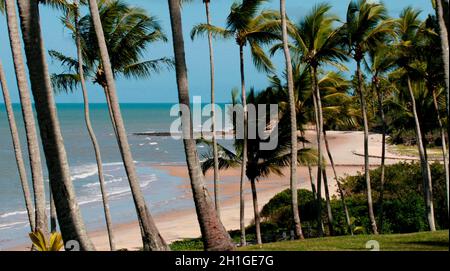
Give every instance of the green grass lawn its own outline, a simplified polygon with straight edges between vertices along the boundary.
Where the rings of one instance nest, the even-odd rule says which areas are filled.
[[[370,240],[375,240],[379,242],[381,251],[449,251],[449,230],[444,231],[411,233],[410,234],[372,235],[343,236],[335,237],[318,238],[294,241],[288,241],[265,244],[261,246],[249,246],[238,249],[242,251],[359,251],[366,251],[371,249],[366,248],[366,243]]]

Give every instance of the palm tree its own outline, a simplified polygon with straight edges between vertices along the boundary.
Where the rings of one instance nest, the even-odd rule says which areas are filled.
[[[56,206],[60,228],[63,238],[66,242],[70,240],[76,240],[79,244],[81,250],[94,250],[94,246],[88,237],[85,228],[79,209],[70,175],[66,153],[57,115],[51,83],[47,65],[39,18],[39,1],[35,0],[17,0],[22,33],[30,78],[35,104],[43,147],[48,169],[50,183]],[[15,35],[10,43],[19,44],[18,35]]]
[[[275,32],[279,29],[280,22],[278,13],[274,11],[264,10],[259,13],[260,7],[266,0],[243,0],[233,3],[230,13],[227,18],[227,27],[223,28],[207,24],[201,24],[194,26],[191,32],[191,38],[207,33],[215,37],[219,37],[227,39],[234,38],[239,48],[241,81],[241,95],[243,110],[244,129],[243,133],[244,145],[243,143],[244,153],[243,161],[247,160],[245,148],[247,150],[247,124],[248,120],[247,111],[244,63],[244,47],[249,44],[253,61],[258,70],[266,71],[267,72],[273,70],[273,66],[270,60],[265,54],[261,46],[266,45],[275,40],[280,39],[280,35]],[[242,163],[240,189],[240,213],[241,245],[245,245],[244,201],[244,190],[243,188],[246,169],[246,163]]]
[[[16,76],[24,123],[27,141],[27,145],[30,165],[34,196],[35,208],[35,227],[33,231],[41,230],[46,237],[48,233],[48,226],[46,211],[45,191],[40,152],[34,117],[28,85],[28,80],[26,76],[20,42],[15,3],[11,0],[6,0],[5,3],[7,18],[8,31]]]
[[[298,153],[297,130],[297,126],[295,102],[293,75],[292,65],[290,52],[288,44],[288,40],[286,6],[285,0],[280,0],[280,10],[282,26],[282,31],[283,47],[285,58],[286,70],[288,87],[291,129],[291,149],[290,180],[292,202],[291,204],[293,212],[293,219],[295,226],[295,235],[301,239],[304,239],[301,224],[298,206],[297,179],[297,159]]]
[[[444,71],[446,87],[446,94],[447,102],[446,100],[447,114],[447,134],[449,134],[450,128],[450,121],[448,121],[450,118],[450,107],[449,76],[449,39],[448,32],[449,24],[448,20],[449,15],[448,11],[449,7],[449,3],[448,0],[432,0],[434,7],[436,11],[436,16],[438,20],[439,24],[439,31],[441,40],[442,54],[443,63],[444,67]],[[449,189],[448,176],[447,179],[447,208],[449,208]],[[450,164],[448,162],[446,171],[450,173]]]
[[[332,7],[328,4],[319,4],[314,6],[311,12],[295,26],[295,30],[292,34],[294,42],[293,49],[297,58],[305,63],[310,67],[312,82],[312,89],[316,122],[317,147],[319,155],[317,178],[317,188],[318,186],[317,196],[318,204],[321,205],[321,181],[322,177],[324,182],[330,234],[333,234],[333,219],[328,188],[328,181],[326,177],[326,169],[323,165],[322,161],[323,153],[322,147],[323,119],[322,102],[318,82],[318,70],[321,65],[326,64],[330,64],[342,69],[344,69],[343,65],[339,64],[338,61],[342,61],[346,59],[345,55],[339,48],[339,37],[336,30],[333,29],[333,24],[337,21],[337,17],[327,14]],[[321,224],[321,206],[318,207],[319,235],[323,235]]]
[[[129,144],[121,113],[117,96],[114,75],[105,38],[98,6],[96,0],[89,0],[89,8],[93,25],[97,39],[100,56],[107,88],[106,92],[109,97],[113,120],[113,124],[116,129],[119,148],[127,175],[133,198],[140,226],[144,250],[168,250],[169,248],[160,234],[150,213],[143,197]]]
[[[183,140],[193,196],[202,235],[205,250],[234,250],[234,245],[229,235],[220,220],[214,207],[205,184],[202,173],[196,147],[196,143],[192,136],[193,132],[191,115],[182,113],[182,118]],[[180,106],[184,106],[190,110],[190,102],[188,85],[187,68],[185,59],[184,42],[182,27],[180,0],[168,0],[171,21],[176,72],[179,100]]]
[[[318,84],[321,95],[321,99],[323,103],[322,109],[323,113],[323,137],[329,161],[334,175],[344,212],[345,218],[349,233],[353,234],[349,212],[345,198],[345,194],[341,186],[341,182],[338,178],[334,161],[330,148],[327,136],[326,130],[334,125],[338,127],[356,127],[356,114],[349,107],[354,100],[346,94],[347,90],[349,86],[349,82],[345,80],[341,73],[332,72],[328,72],[318,79]],[[327,213],[331,213],[330,207]]]
[[[386,87],[382,87],[382,83],[387,81],[386,74],[394,68],[395,64],[395,59],[389,51],[391,48],[383,44],[371,49],[369,52],[370,61],[371,65],[368,69],[372,76],[372,83],[378,100],[379,112],[382,128],[382,142],[380,183],[380,194],[378,203],[379,207],[379,231],[382,232],[383,228],[383,204],[384,196],[385,174],[386,139],[387,125],[384,107],[383,108],[385,97],[385,91]]]
[[[6,110],[12,139],[13,146],[21,184],[22,190],[23,193],[31,232],[35,231],[35,225],[34,210],[31,196],[28,183],[27,175],[24,162],[22,155],[22,151],[18,132],[9,93],[3,68],[1,61],[0,62],[0,81]]]
[[[156,17],[148,15],[146,11],[140,8],[133,7],[120,0],[112,1],[101,1],[99,11],[103,27],[113,73],[115,77],[122,75],[127,78],[134,78],[138,79],[147,78],[154,72],[159,72],[165,67],[169,68],[172,67],[172,60],[164,57],[159,59],[149,60],[143,60],[142,57],[146,50],[149,44],[160,41],[167,41],[166,37]],[[106,100],[111,121],[113,125],[113,129],[117,138],[117,130],[115,126],[108,89],[97,42],[94,26],[90,14],[79,19],[79,34],[81,41],[84,64],[85,77],[90,79],[93,83],[101,86],[105,94]],[[73,91],[80,82],[77,69],[79,65],[78,61],[74,58],[65,55],[52,49],[49,53],[52,58],[57,60],[66,68],[66,72],[52,75],[52,82],[55,88],[66,91]],[[74,42],[76,38],[74,34]]]
[[[363,117],[364,135],[364,161],[365,178],[367,189],[367,196],[369,217],[371,224],[373,233],[378,234],[377,224],[375,218],[373,207],[371,183],[370,181],[368,143],[369,125],[367,115],[367,108],[365,95],[363,87],[364,83],[363,75],[361,69],[361,62],[368,51],[379,43],[383,41],[386,35],[392,33],[391,29],[392,25],[391,20],[387,20],[387,12],[383,4],[376,3],[365,0],[360,0],[356,1],[351,1],[348,7],[347,12],[346,20],[340,31],[343,39],[343,44],[357,64],[356,72],[357,86],[357,92],[359,96],[361,111]]]
[[[246,176],[250,181],[252,193],[256,239],[257,244],[262,244],[259,209],[256,185],[257,181],[272,174],[283,176],[282,169],[286,167],[290,166],[292,156],[291,151],[291,118],[289,113],[282,116],[279,122],[275,127],[271,127],[270,123],[270,119],[266,120],[266,130],[269,134],[268,139],[264,139],[257,135],[255,139],[248,139],[247,157]],[[219,145],[219,165],[220,169],[242,167],[243,159],[244,144],[243,140],[236,139],[234,143],[235,153],[223,146]],[[247,98],[248,103],[253,105],[264,104],[269,104],[274,101],[270,94],[271,88],[256,95],[252,89]],[[316,157],[315,152],[308,149],[300,149],[297,154],[297,163],[304,164],[308,162],[312,163],[316,161]],[[205,153],[203,156],[202,169],[204,173],[213,167],[213,156],[209,153]],[[261,143],[267,142],[269,138],[277,138],[278,143],[275,149],[271,150],[267,150],[261,147]],[[277,101],[281,100],[288,101],[289,94],[283,90],[275,95]],[[205,140],[199,140],[199,143],[210,145],[212,144]],[[297,136],[297,142],[301,142],[305,139]],[[258,107],[256,114],[258,117]]]
[[[219,177],[218,156],[217,141],[216,137],[215,116],[215,71],[214,58],[213,39],[213,35],[209,30],[208,33],[209,59],[210,65],[210,76],[211,98],[211,123],[212,137],[214,157],[214,175],[213,179],[214,183],[214,198],[215,208],[217,213],[220,219],[220,210],[219,187]],[[211,0],[202,0],[205,6],[206,16],[207,20],[207,24],[211,26],[210,4]],[[180,0],[185,1],[187,0]]]
[[[106,191],[101,154],[99,145],[91,123],[89,108],[88,94],[84,74],[84,64],[82,50],[81,39],[79,35],[79,1],[75,0],[73,3],[68,5],[66,15],[64,21],[65,25],[73,31],[75,38],[77,51],[78,75],[81,86],[83,96],[85,121],[87,130],[93,146],[96,159],[100,189],[101,192],[108,237],[111,252],[115,250],[114,234],[113,234],[111,217],[109,209],[108,196]],[[73,24],[70,22],[72,18]]]
[[[424,134],[419,118],[414,89],[420,88],[420,85],[424,80],[417,75],[418,66],[420,65],[416,55],[417,51],[415,46],[421,32],[425,30],[422,23],[418,18],[420,12],[410,7],[406,7],[402,12],[397,22],[396,27],[397,34],[399,37],[399,43],[397,46],[398,50],[397,63],[400,68],[397,72],[402,73],[405,79],[413,114],[415,126],[418,149],[420,158],[423,181],[424,196],[427,212],[427,217],[430,230],[434,231],[436,230],[435,225],[433,199],[432,184],[431,174],[424,142],[423,138]],[[412,78],[416,78],[416,82],[412,82]]]

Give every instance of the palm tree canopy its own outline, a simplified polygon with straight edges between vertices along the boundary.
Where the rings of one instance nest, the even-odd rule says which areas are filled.
[[[254,64],[258,70],[268,72],[273,71],[274,67],[271,61],[264,51],[262,47],[268,45],[275,40],[281,40],[281,21],[279,12],[271,10],[261,10],[261,5],[268,0],[241,0],[243,1],[234,2],[231,7],[230,13],[227,18],[225,28],[206,24],[199,24],[193,27],[191,31],[191,38],[194,39],[195,37],[210,33],[216,38],[222,38],[226,39],[235,38],[238,45],[243,47],[249,44]]]
[[[146,55],[148,46],[153,43],[161,41],[166,43],[167,39],[158,20],[155,16],[148,15],[146,11],[140,8],[131,6],[120,0],[100,1],[99,11],[104,31],[113,71],[115,76],[122,75],[128,78],[148,78],[152,73],[159,72],[164,68],[172,68],[174,62],[170,59],[165,57],[153,60],[142,60]],[[87,15],[79,19],[79,33],[81,40],[86,76],[91,77],[92,81],[104,86],[105,82],[94,27],[90,15]],[[78,64],[76,59],[64,55],[56,51],[49,51],[52,58],[57,60],[67,69],[66,73],[53,75],[53,82],[57,88],[65,90],[72,90],[67,88],[76,85],[77,81],[69,83],[64,80],[76,79],[76,71]],[[75,24],[73,11],[68,11],[65,17],[62,19],[66,27],[72,30],[74,40],[75,38]]]
[[[341,50],[340,45],[341,41],[337,31],[334,27],[334,23],[338,22],[338,17],[329,14],[332,5],[326,3],[322,3],[314,6],[310,13],[301,20],[295,25],[295,30],[292,35],[294,41],[293,48],[295,54],[303,61],[314,67],[318,67],[319,65],[324,63],[336,66],[342,70],[346,70],[345,66],[339,63],[346,60],[345,52]]]
[[[269,118],[266,119],[267,123],[267,131],[270,138],[265,139],[256,134],[256,139],[248,139],[248,157],[246,175],[249,180],[258,180],[272,174],[283,175],[282,169],[289,166],[291,161],[291,149],[290,145],[291,143],[290,130],[283,124],[289,121],[289,114],[283,114],[280,119],[278,126],[274,130],[269,130]],[[243,139],[235,139],[234,146],[235,151],[228,150],[226,147],[219,145],[219,169],[225,169],[231,167],[239,167],[242,162]],[[248,103],[256,105],[261,104],[269,104],[274,102],[273,98],[281,94],[273,93],[271,88],[256,94],[253,89],[248,95]],[[308,148],[303,148],[298,151],[298,162],[301,164],[314,163],[317,159],[317,152]],[[213,168],[213,157],[211,151],[202,155],[203,160],[202,165],[203,173]],[[276,137],[278,142],[277,147],[273,150],[266,150],[261,147],[261,143],[268,142],[270,139]],[[212,147],[212,143],[204,139],[197,142],[202,143]],[[298,137],[298,142],[307,142],[303,137]]]
[[[392,29],[394,21],[388,18],[386,9],[384,5],[380,3],[374,3],[367,0],[354,0],[350,2],[347,11],[346,20],[340,31],[345,46],[350,54],[357,60],[361,60],[366,52],[373,48],[385,40],[386,36],[394,34]]]

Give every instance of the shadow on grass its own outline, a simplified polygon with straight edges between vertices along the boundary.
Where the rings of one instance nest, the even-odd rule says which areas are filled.
[[[402,244],[409,245],[414,245],[425,246],[436,247],[449,248],[449,242],[447,241],[442,240],[440,241],[422,241],[406,242],[402,242]]]

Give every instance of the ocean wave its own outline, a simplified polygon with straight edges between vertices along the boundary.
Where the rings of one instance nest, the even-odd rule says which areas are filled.
[[[15,222],[3,224],[0,224],[0,230],[9,229],[18,225],[25,225],[29,223],[26,221],[21,221],[19,222]]]
[[[5,218],[18,215],[22,215],[27,214],[27,213],[26,209],[25,211],[16,211],[7,213],[0,215],[0,218]]]
[[[131,193],[131,190],[127,183],[127,185],[125,186],[119,186],[108,188],[109,191],[107,193],[108,197],[117,199],[118,198],[122,196],[127,195]],[[80,197],[79,205],[85,205],[91,203],[98,202],[102,201],[102,196],[100,191],[98,190],[93,190],[97,192],[88,196]],[[157,181],[157,177],[154,174],[148,179],[140,182],[140,185],[141,189],[144,189],[154,182]],[[99,186],[99,184],[97,183],[91,183],[86,187],[90,188]],[[123,178],[119,178],[115,180],[108,181],[111,183],[111,181],[114,182],[121,182],[118,179],[123,180],[121,179]]]
[[[120,176],[119,178],[115,178],[108,181],[103,182],[106,184],[104,185],[107,185],[113,183],[122,182],[123,180]],[[89,183],[82,186],[83,187],[87,188],[92,187],[96,187],[100,186],[100,183],[99,182],[95,182],[93,183]]]

